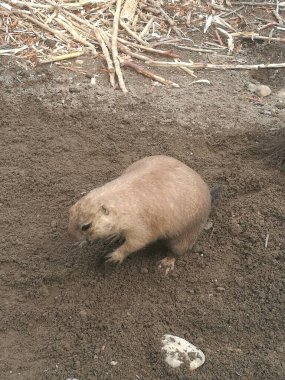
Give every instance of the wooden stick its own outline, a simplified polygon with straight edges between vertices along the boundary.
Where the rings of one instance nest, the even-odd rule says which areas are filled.
[[[285,63],[262,64],[248,65],[235,65],[219,64],[221,65],[215,64],[197,63],[181,62],[177,62],[155,61],[150,61],[152,60],[144,62],[146,63],[146,64],[155,66],[170,67],[187,67],[193,69],[193,70],[198,69],[221,70],[245,70],[260,69],[281,68],[285,68]]]
[[[23,51],[24,50],[28,49],[28,46],[26,45],[23,46],[19,48],[5,49],[0,49],[0,55],[9,55],[16,54]]]
[[[240,1],[236,1],[231,4],[241,5],[256,6],[270,6],[274,7],[275,5],[271,3],[262,2],[264,3],[256,2],[248,2]]]
[[[162,50],[154,49],[150,47],[146,47],[142,46],[139,45],[134,43],[130,43],[130,46],[132,46],[149,52],[155,54],[163,55],[163,56],[175,58],[179,58],[179,55],[173,52],[174,51],[166,50]]]
[[[188,69],[190,68],[184,67],[180,67],[181,70],[187,73],[196,78],[198,77],[194,74],[193,70]],[[176,59],[173,61],[178,62],[180,61]]]
[[[42,61],[39,62],[42,64],[50,63],[52,62],[56,62],[69,59],[76,58],[84,54],[84,52],[82,51],[77,51],[66,54],[63,54],[58,56],[50,57],[52,58]]]
[[[22,18],[26,19],[35,24],[44,30],[48,31],[51,34],[55,36],[61,40],[68,44],[69,42],[68,38],[67,38],[60,33],[54,29],[51,28],[47,25],[41,22],[35,18],[31,16],[27,15],[27,14],[20,10],[12,9],[11,12],[12,13],[20,15]]]
[[[176,27],[174,22],[168,14],[161,8],[160,9],[161,13],[174,31],[177,35],[177,36],[181,38],[182,36],[182,34],[178,28]]]
[[[134,18],[136,11],[138,3],[138,0],[126,0],[121,12],[120,18],[125,21],[127,21],[131,22]]]
[[[127,31],[130,36],[132,36],[132,37],[143,45],[145,46],[149,46],[149,44],[141,38],[133,31],[121,20],[120,21],[120,25]]]
[[[53,8],[51,6],[39,3],[37,4],[38,3],[33,3],[32,6],[34,8],[38,8],[45,9],[49,10]],[[14,1],[10,1],[11,4],[15,6],[15,5],[21,7],[29,7],[29,5],[24,1],[17,0],[16,3]]]
[[[188,69],[187,67],[180,67],[181,70],[196,78],[197,78],[197,75],[194,74],[193,70]]]
[[[267,23],[268,24],[262,26],[258,28],[258,31],[260,31],[276,25],[280,25],[276,22],[271,22]]]
[[[272,37],[261,36],[252,34],[240,33],[232,33],[231,35],[234,37],[239,37],[243,39],[257,40],[272,41],[281,42],[285,42],[285,38],[280,38],[276,37],[270,38]]]
[[[180,87],[179,85],[171,81],[159,76],[140,66],[128,60],[125,60],[124,62],[124,66],[134,69],[134,70],[143,75],[150,78],[155,81],[157,81],[165,85],[170,85],[174,87]]]
[[[157,54],[169,57],[178,58],[179,58],[179,55],[169,50],[168,51],[155,49],[151,47],[141,45],[131,42],[128,41],[122,38],[118,37],[118,41],[125,45],[128,45],[143,50],[150,52],[154,54]]]
[[[140,34],[139,37],[142,38],[146,35],[147,35],[152,24],[154,20],[154,17],[153,17],[151,18],[150,18],[146,25]]]
[[[121,69],[120,64],[118,53],[117,44],[118,33],[119,21],[120,13],[122,4],[122,0],[117,0],[116,9],[113,22],[112,44],[112,55],[116,73],[117,75],[120,87],[124,94],[125,94],[129,93],[125,85]]]
[[[62,11],[67,15],[72,16],[70,17],[77,21],[81,22],[88,27],[93,31],[100,45],[107,64],[109,72],[110,80],[110,82],[113,88],[115,87],[115,83],[114,66],[111,57],[109,53],[109,50],[111,50],[111,46],[108,38],[103,30],[96,27],[87,20],[79,18],[79,17],[74,14],[64,10]]]
[[[273,12],[272,12],[279,24],[283,25],[284,24],[284,20],[283,19],[280,15],[275,9]]]
[[[57,17],[54,19],[69,32],[72,36],[74,40],[90,48],[93,53],[94,57],[98,55],[96,49],[94,45],[88,41],[83,37],[78,34],[76,30],[70,27],[67,22],[63,21],[61,18]]]
[[[110,80],[110,82],[113,88],[115,88],[115,81],[114,68],[113,63],[110,56],[109,51],[102,37],[99,29],[95,27],[94,28],[94,32],[97,39],[100,45],[107,64],[109,72]]]
[[[103,16],[102,15],[105,11],[110,9],[111,5],[115,4],[117,0],[109,0],[107,3],[107,5],[103,6],[100,8],[100,12],[96,12],[96,13],[93,17],[99,18]]]
[[[160,8],[156,7],[157,6],[153,7],[149,6],[143,4],[139,6],[141,7],[140,8],[152,14],[157,16],[161,14],[161,12]]]
[[[181,41],[181,39],[177,39],[177,38],[175,39],[170,39],[162,41],[151,43],[151,45],[153,48],[157,46],[170,44],[174,44],[173,43]]]
[[[109,50],[113,49],[112,48],[110,40],[112,39],[112,35],[108,35],[110,34],[102,29],[100,29],[100,34]]]
[[[80,0],[76,2],[69,2],[69,4],[66,0],[64,3],[64,7],[65,6],[69,8],[73,8],[76,9],[81,8],[86,5],[90,4],[90,5],[94,3],[96,1],[92,0]]]
[[[214,31],[218,41],[221,46],[225,46],[221,38],[217,29],[218,28],[214,28]]]
[[[145,62],[146,61],[150,58],[149,57],[131,51],[128,47],[121,43],[118,43],[118,46],[119,50],[130,56],[143,61]]]
[[[180,31],[175,25],[174,21],[172,19],[161,7],[157,7],[157,5],[154,0],[149,0],[149,4],[150,2],[155,8],[159,8],[158,9],[163,16],[165,20],[166,20],[177,35],[177,36],[181,38],[182,37],[182,33]]]
[[[242,5],[242,6],[232,11],[228,12],[227,13],[222,15],[223,18],[225,18],[229,16],[234,13],[237,14],[237,12],[238,12],[244,8],[245,8],[245,5]]]
[[[191,25],[191,23],[192,11],[190,11],[187,16],[186,19],[186,25],[189,29]]]
[[[82,21],[84,20],[75,20],[73,17],[69,18],[69,17],[72,13],[63,9],[61,10],[63,14],[59,13],[58,12],[58,17],[66,23],[73,30],[77,33],[77,35],[81,36],[87,40],[88,42],[90,37],[90,30],[89,30],[87,25],[83,22]],[[94,39],[93,45],[98,44]],[[56,15],[54,13],[54,19]],[[82,36],[86,36],[86,38],[84,37]],[[92,30],[93,32],[93,27]]]
[[[217,54],[218,52],[218,50],[208,49],[202,48],[198,48],[186,46],[181,45],[169,44],[173,46],[174,46],[179,49],[183,50],[187,50],[196,52],[207,53]]]

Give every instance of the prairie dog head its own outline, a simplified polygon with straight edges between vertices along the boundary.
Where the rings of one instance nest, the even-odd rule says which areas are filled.
[[[70,234],[75,240],[80,241],[89,240],[89,241],[107,237],[121,233],[118,230],[116,221],[117,217],[116,213],[113,207],[91,197],[87,195],[72,206],[70,210],[68,230]]]

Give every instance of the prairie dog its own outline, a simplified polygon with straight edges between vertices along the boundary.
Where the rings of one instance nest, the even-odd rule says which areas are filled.
[[[124,243],[117,249],[109,255],[108,261],[120,263],[130,254],[143,248],[147,245],[159,239],[165,239],[172,252],[176,255],[182,255],[191,249],[207,221],[211,207],[211,195],[208,187],[199,174],[178,160],[168,156],[158,155],[144,158],[132,164],[117,178],[96,189],[92,190],[71,207],[69,218],[69,232],[77,241],[92,240],[114,236],[120,236],[124,238]]]

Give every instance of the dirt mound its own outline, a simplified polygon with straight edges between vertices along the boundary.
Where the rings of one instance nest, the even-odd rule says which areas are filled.
[[[160,340],[163,334],[171,333],[187,339],[205,352],[206,364],[192,374],[191,379],[261,379],[284,380],[284,290],[285,248],[284,233],[285,211],[284,197],[285,175],[275,165],[267,165],[262,145],[272,133],[280,144],[285,132],[273,132],[284,124],[284,110],[276,110],[273,96],[263,106],[250,102],[244,86],[250,78],[248,73],[208,73],[207,78],[213,83],[213,87],[200,86],[177,89],[157,88],[150,93],[147,79],[137,86],[137,77],[129,83],[134,95],[128,98],[99,86],[93,89],[88,78],[49,70],[29,72],[14,66],[5,65],[1,70],[1,113],[0,167],[2,180],[1,205],[1,254],[0,377],[4,379],[65,379],[74,377],[81,380],[98,379],[133,380],[188,379],[187,370],[172,371],[163,363],[160,352]],[[96,244],[80,248],[72,245],[66,230],[68,208],[81,194],[115,177],[130,163],[143,156],[157,153],[172,155],[190,165],[201,174],[210,185],[223,184],[224,191],[211,216],[213,227],[203,233],[192,253],[181,258],[174,273],[166,278],[157,270],[157,263],[164,255],[163,245],[157,244],[129,257],[120,268],[104,264],[101,253],[112,249]],[[282,146],[274,151],[281,160],[284,150]],[[265,106],[272,114],[262,113]],[[74,92],[69,89],[75,86],[80,91]],[[185,80],[183,72],[178,80]]]

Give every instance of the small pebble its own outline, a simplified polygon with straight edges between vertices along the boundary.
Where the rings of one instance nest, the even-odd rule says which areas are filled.
[[[242,228],[237,222],[233,221],[230,224],[229,229],[230,227],[230,232],[234,235],[236,236],[242,233],[243,229]]]
[[[54,231],[57,227],[57,222],[58,221],[55,220],[51,221],[51,226]]]
[[[44,43],[45,43],[46,46],[50,48],[54,48],[56,44],[56,41],[52,39],[45,39]]]
[[[267,110],[262,110],[261,109],[260,114],[268,115],[271,116],[272,114],[272,112]]]
[[[279,102],[275,104],[276,108],[281,109],[285,109],[285,102]]]
[[[225,288],[220,286],[219,285],[216,289],[217,292],[221,292],[225,291]]]
[[[146,128],[145,127],[141,127],[140,130],[140,132],[145,132],[146,130]]]
[[[113,366],[117,365],[119,363],[116,361],[112,361],[109,363]]]
[[[238,247],[239,247],[241,243],[239,239],[238,238],[234,238],[236,239],[233,239],[233,244]]]
[[[277,94],[278,97],[282,99],[285,99],[285,88],[284,88],[280,90]]]
[[[70,87],[69,90],[70,93],[78,93],[82,90],[78,87]]]
[[[79,313],[82,319],[86,319],[87,317],[87,311],[85,310],[81,310]]]
[[[66,79],[61,77],[57,77],[59,78],[55,78],[55,81],[59,84],[64,84],[66,81]]]
[[[106,93],[101,89],[97,89],[96,92],[97,95],[102,96]]]
[[[253,83],[249,83],[248,86],[248,90],[253,93],[255,92],[256,88],[257,85]]]
[[[204,228],[205,231],[206,229],[206,231],[211,229],[213,226],[213,222],[212,221],[208,221]]]
[[[39,291],[41,295],[45,297],[49,296],[49,291],[48,289],[44,284],[40,289]]]
[[[197,253],[203,253],[203,247],[199,245],[196,245],[194,248],[194,252]]]
[[[74,364],[75,364],[75,368],[78,369],[80,368],[81,364],[79,360],[76,360]]]
[[[147,274],[149,272],[147,268],[143,267],[142,269],[141,267],[141,273],[143,274]]]

